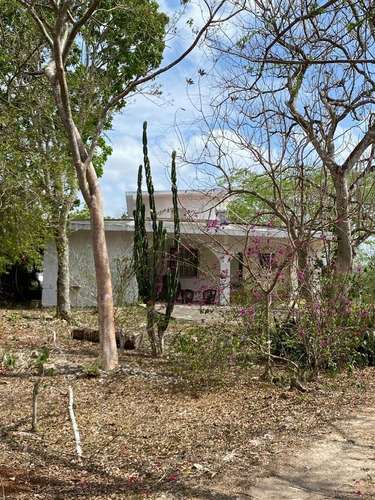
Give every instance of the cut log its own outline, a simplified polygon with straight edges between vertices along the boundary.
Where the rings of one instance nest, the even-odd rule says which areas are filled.
[[[129,333],[125,333],[116,331],[116,339],[117,347],[122,347],[127,350],[137,349],[141,346],[143,338],[143,334],[139,332]],[[99,343],[99,330],[84,327],[72,329],[72,338],[76,340],[85,340],[90,342]]]

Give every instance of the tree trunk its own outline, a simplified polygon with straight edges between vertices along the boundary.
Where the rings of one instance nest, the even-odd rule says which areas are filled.
[[[118,366],[118,356],[116,342],[114,315],[114,308],[111,275],[105,233],[102,199],[101,191],[93,165],[90,164],[87,171],[87,181],[89,185],[91,197],[89,208],[90,212],[92,240],[94,261],[95,265],[97,290],[98,314],[98,323],[100,339],[100,355],[104,370],[112,370]]]
[[[336,192],[336,212],[337,220],[335,224],[336,246],[336,256],[334,262],[332,294],[332,298],[335,299],[341,291],[344,293],[347,287],[346,283],[348,274],[351,273],[353,266],[353,254],[351,242],[351,227],[348,206],[349,200],[349,196],[346,173],[336,172],[332,176]]]
[[[155,357],[161,356],[164,353],[160,349],[159,339],[156,334],[157,322],[157,314],[154,309],[155,307],[155,303],[149,305],[147,312],[147,330],[151,346],[152,351],[152,355]]]
[[[115,334],[114,307],[113,300],[111,275],[105,233],[102,197],[97,175],[92,162],[88,162],[88,156],[85,145],[72,117],[64,68],[61,60],[62,54],[58,49],[60,45],[60,40],[56,45],[55,59],[45,68],[45,72],[51,84],[54,94],[57,107],[68,136],[80,190],[90,210],[91,230],[97,289],[98,315],[98,325],[100,340],[100,356],[103,369],[107,371],[115,369],[118,364],[118,357]]]
[[[71,310],[70,301],[70,283],[69,260],[69,246],[67,232],[67,216],[62,216],[56,224],[54,234],[54,238],[57,251],[57,298],[56,317],[63,319],[69,319]]]

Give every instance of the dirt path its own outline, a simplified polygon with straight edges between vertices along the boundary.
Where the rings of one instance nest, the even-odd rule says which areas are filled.
[[[246,492],[243,488],[243,494],[237,494],[236,500],[250,499],[255,500],[311,500],[346,499],[360,498],[367,499],[375,499],[375,408],[362,408],[358,416],[342,420],[338,420],[331,424],[326,433],[312,436],[309,447],[305,448],[293,455],[289,455],[281,459],[269,476],[256,479],[255,485]]]

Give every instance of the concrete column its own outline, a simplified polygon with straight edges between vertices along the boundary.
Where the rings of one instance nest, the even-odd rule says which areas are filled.
[[[230,287],[231,277],[230,273],[231,261],[231,256],[229,255],[219,254],[215,253],[218,259],[220,264],[220,274],[219,297],[219,305],[230,305]]]

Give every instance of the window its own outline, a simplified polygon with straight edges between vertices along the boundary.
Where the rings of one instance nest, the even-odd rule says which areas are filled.
[[[185,247],[181,247],[178,255],[176,255],[176,248],[171,248],[170,253],[172,260],[178,260],[180,265],[180,277],[196,277],[198,273],[198,263],[199,265],[198,256],[198,249],[189,248]],[[171,263],[171,267],[173,267],[173,263]]]

